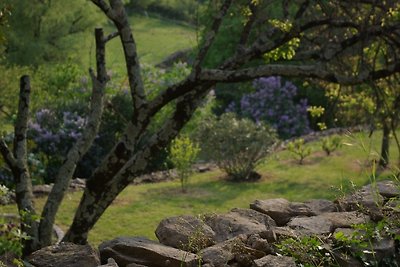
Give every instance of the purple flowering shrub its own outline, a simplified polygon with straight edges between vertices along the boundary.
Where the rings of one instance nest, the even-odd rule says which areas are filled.
[[[86,123],[86,120],[76,113],[68,111],[60,112],[48,109],[42,109],[37,111],[33,120],[29,122],[28,138],[34,142],[32,153],[39,156],[35,159],[45,166],[45,171],[41,171],[40,175],[44,175],[43,179],[45,183],[53,182],[55,174],[62,163],[65,156],[74,143],[81,135]]]
[[[254,122],[264,122],[276,129],[279,136],[284,139],[305,134],[310,131],[307,113],[307,99],[301,99],[297,104],[294,100],[297,94],[297,87],[289,81],[283,82],[281,77],[270,77],[266,78],[261,78],[254,81],[253,85],[257,91],[245,95],[241,98],[239,106],[232,102],[229,106],[227,110],[229,113],[235,111],[245,117],[251,118]]]

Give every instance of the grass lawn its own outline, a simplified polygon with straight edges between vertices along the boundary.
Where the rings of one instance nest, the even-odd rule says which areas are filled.
[[[344,145],[329,157],[321,152],[320,142],[308,143],[314,150],[313,154],[305,160],[304,165],[298,165],[288,151],[282,151],[266,160],[264,164],[260,166],[259,171],[262,175],[262,179],[256,182],[242,183],[225,182],[223,173],[217,170],[205,173],[193,175],[189,180],[191,184],[187,193],[181,193],[179,181],[165,182],[154,184],[146,184],[127,187],[114,202],[102,217],[91,232],[89,238],[90,243],[97,245],[103,241],[119,236],[146,236],[152,239],[156,239],[154,232],[160,220],[166,217],[184,214],[200,214],[212,212],[226,212],[235,207],[248,207],[253,200],[283,197],[293,201],[302,201],[314,198],[321,198],[334,199],[342,193],[339,189],[343,185],[345,190],[349,190],[349,179],[357,185],[363,185],[371,182],[372,159],[376,157],[379,146],[380,135],[376,132],[370,140],[366,134],[360,133],[350,137],[343,137]],[[77,192],[68,194],[57,217],[57,223],[65,229],[70,223],[81,193]],[[386,171],[376,179],[383,179],[389,177],[392,172]],[[393,144],[391,154],[392,161],[397,160],[397,155]],[[10,206],[5,206],[6,212],[11,212],[16,207]],[[36,199],[39,207],[43,205],[45,199]]]
[[[176,51],[193,47],[197,44],[196,39],[196,33],[194,28],[166,20],[136,15],[131,15],[130,20],[133,33],[136,43],[140,62],[147,64],[155,64],[160,62],[165,58]],[[106,59],[107,69],[111,70],[115,73],[126,73],[124,57],[122,47],[119,38],[117,37],[107,43],[106,48]],[[85,70],[89,67],[94,67],[95,63],[95,41],[93,35],[86,35],[85,45],[82,50],[78,52]],[[103,26],[106,35],[117,30],[111,23],[106,23]]]

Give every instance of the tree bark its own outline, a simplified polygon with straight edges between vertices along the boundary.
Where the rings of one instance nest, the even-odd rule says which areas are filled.
[[[83,244],[87,243],[88,234],[98,220],[107,208],[123,189],[127,186],[140,174],[145,170],[150,159],[156,155],[176,137],[182,127],[187,123],[198,106],[201,103],[208,91],[204,87],[198,90],[190,93],[181,98],[176,105],[175,111],[171,118],[165,123],[158,132],[154,134],[144,146],[134,154],[114,176],[101,186],[93,187],[86,187],[72,224],[62,241]],[[210,88],[212,86],[208,84],[207,87]]]
[[[383,124],[383,131],[381,147],[381,152],[380,156],[379,165],[380,167],[385,168],[388,166],[389,162],[389,155],[390,139],[390,135],[391,129],[386,121],[384,121]]]
[[[50,245],[52,240],[53,226],[56,214],[68,188],[78,162],[86,153],[95,139],[99,128],[103,112],[105,87],[108,80],[105,65],[105,38],[102,29],[95,29],[96,48],[97,78],[91,71],[92,85],[91,109],[87,120],[87,124],[82,136],[69,151],[63,164],[60,168],[57,174],[54,185],[50,193],[43,209],[40,224],[40,242],[42,247]]]

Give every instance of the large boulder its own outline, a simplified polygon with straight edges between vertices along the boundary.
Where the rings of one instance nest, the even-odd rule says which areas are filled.
[[[197,255],[170,247],[164,245],[154,241],[141,237],[121,237],[108,241],[104,242],[99,246],[100,256],[103,263],[109,258],[113,258],[120,267],[125,267],[133,263],[150,267],[194,267],[198,266],[199,258]]]
[[[27,261],[31,264],[35,266],[42,267],[57,267],[61,266],[76,267],[97,267],[100,263],[99,257],[97,251],[88,245],[79,245],[71,243],[61,243],[59,244],[43,248],[35,252],[28,256]]]
[[[256,200],[250,204],[250,208],[252,209],[268,215],[275,221],[278,226],[284,226],[288,222],[289,222],[292,217],[299,216],[309,216],[316,215],[309,206],[303,203],[291,202],[285,199],[280,198],[276,199],[260,200]]]
[[[210,246],[214,244],[215,234],[211,227],[205,224],[203,220],[202,220],[197,217],[186,215],[175,217],[167,218],[161,221],[156,230],[155,233],[158,239],[162,244],[176,248],[195,252],[206,247]]]
[[[221,242],[230,239],[242,234],[251,234],[263,232],[273,232],[272,227],[276,225],[274,221],[269,216],[250,209],[233,209],[232,211],[226,214],[214,214],[205,216],[205,223],[210,226],[215,233],[215,242]]]

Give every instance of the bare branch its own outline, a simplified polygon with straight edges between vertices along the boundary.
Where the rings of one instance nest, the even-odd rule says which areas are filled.
[[[17,161],[11,151],[8,147],[6,143],[3,138],[0,138],[0,153],[2,154],[3,158],[11,170],[17,166]]]
[[[106,43],[107,42],[118,36],[119,36],[119,32],[115,32],[113,33],[112,33],[105,37],[103,41]]]
[[[105,45],[103,31],[102,29],[95,29],[96,47],[97,77],[96,78],[92,70],[89,71],[92,78],[92,93],[90,107],[90,112],[87,118],[87,124],[84,131],[81,136],[69,151],[63,164],[58,171],[54,185],[42,212],[40,226],[40,239],[42,245],[50,245],[51,241],[53,225],[55,220],[55,216],[68,188],[78,162],[89,149],[96,137],[100,125],[103,112],[105,87],[108,80],[105,65]]]

